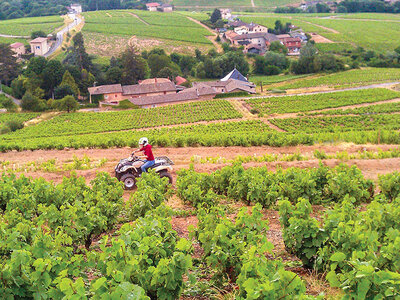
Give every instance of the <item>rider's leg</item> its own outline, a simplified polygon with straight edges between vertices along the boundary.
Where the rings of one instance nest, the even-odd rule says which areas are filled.
[[[153,165],[155,164],[155,163],[154,159],[153,161],[148,161],[146,160],[144,164],[141,167],[142,173],[147,172],[147,169]]]

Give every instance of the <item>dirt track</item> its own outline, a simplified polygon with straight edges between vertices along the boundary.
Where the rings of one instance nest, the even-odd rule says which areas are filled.
[[[304,146],[282,147],[270,147],[266,146],[258,147],[196,147],[174,148],[154,148],[155,156],[168,155],[175,163],[173,176],[176,177],[176,170],[183,168],[188,168],[191,163],[191,158],[195,155],[202,157],[202,158],[219,156],[228,160],[234,158],[239,155],[244,156],[249,156],[254,155],[261,156],[267,153],[272,154],[281,154],[300,153],[304,155],[311,155],[316,149],[321,150],[329,154],[333,154],[337,152],[346,150],[349,154],[365,150],[372,151],[393,149],[399,147],[394,145],[363,145],[343,144],[339,145],[324,145]],[[88,181],[94,178],[97,171],[106,171],[113,175],[113,170],[115,165],[119,159],[126,157],[131,153],[132,148],[113,148],[111,149],[103,149],[57,150],[44,150],[17,152],[0,153],[0,161],[10,161],[11,164],[22,165],[32,161],[43,162],[52,159],[56,159],[60,164],[72,161],[73,156],[81,157],[85,154],[93,160],[98,160],[106,157],[109,161],[102,167],[98,169],[84,170],[78,170],[77,174],[85,177]],[[376,180],[378,175],[392,172],[400,169],[400,158],[389,158],[391,159],[371,160],[356,159],[345,162],[351,165],[355,165],[359,167],[367,178]],[[286,162],[282,161],[274,162],[252,162],[244,164],[246,167],[255,166],[268,166],[272,171],[279,167],[285,168],[292,167],[296,167],[305,168],[318,166],[319,161],[315,159],[314,160]],[[43,177],[48,180],[61,181],[63,176],[68,175],[70,172],[59,172],[55,173],[41,172],[33,172],[25,174],[34,177]],[[221,168],[227,164],[221,163],[214,164],[210,163],[201,164],[196,162],[195,169],[202,172],[211,172]],[[336,159],[323,160],[323,163],[329,166],[335,166],[342,162]]]

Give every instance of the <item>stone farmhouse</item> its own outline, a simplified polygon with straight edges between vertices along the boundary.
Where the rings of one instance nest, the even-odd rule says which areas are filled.
[[[173,10],[173,6],[169,4],[161,4],[157,2],[146,3],[146,7],[148,11],[153,11],[168,12],[172,12]]]
[[[29,42],[31,47],[31,53],[32,53],[36,56],[44,56],[49,50],[48,40],[47,38],[39,37]]]
[[[211,100],[218,94],[224,93],[241,92],[246,92],[250,94],[256,94],[255,85],[249,82],[238,70],[235,69],[221,80],[204,82],[194,82],[190,88],[186,88],[175,84],[168,79],[162,78],[156,78],[143,80],[136,85],[123,86],[119,84],[107,85],[89,88],[90,102],[92,102],[92,96],[97,95],[103,95],[104,100],[100,102],[100,108],[106,108],[112,106],[117,106],[122,100],[128,100],[133,104],[142,108],[150,108],[185,102],[204,100]]]
[[[14,57],[20,57],[26,53],[25,45],[23,43],[17,42],[10,45],[11,50],[14,52]]]

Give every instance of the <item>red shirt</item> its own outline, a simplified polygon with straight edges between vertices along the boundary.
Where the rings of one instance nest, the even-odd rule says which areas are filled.
[[[148,144],[147,145],[141,148],[140,151],[143,151],[148,161],[152,161],[155,160],[151,149],[152,149],[152,146]]]

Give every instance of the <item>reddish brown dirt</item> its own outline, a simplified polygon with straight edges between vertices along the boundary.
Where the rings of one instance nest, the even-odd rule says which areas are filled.
[[[168,155],[175,163],[173,175],[176,177],[176,170],[189,167],[191,163],[191,157],[195,155],[202,157],[216,157],[220,156],[229,160],[234,158],[239,155],[244,156],[256,155],[261,156],[267,153],[272,154],[281,154],[300,153],[304,155],[310,155],[316,150],[323,151],[329,154],[333,154],[337,152],[346,150],[349,154],[364,150],[369,151],[386,150],[399,147],[395,145],[363,145],[342,144],[336,145],[293,146],[287,147],[270,147],[266,146],[256,147],[196,147],[174,148],[154,148],[155,155]],[[113,148],[109,149],[95,149],[48,150],[26,151],[21,152],[13,151],[5,153],[0,153],[0,161],[9,161],[13,164],[17,164],[22,165],[32,161],[41,162],[51,159],[56,159],[61,164],[72,160],[74,155],[81,158],[85,154],[92,159],[97,160],[107,157],[108,161],[103,167],[90,170],[76,171],[79,176],[83,176],[89,180],[93,179],[98,171],[106,171],[113,175],[113,170],[115,165],[119,159],[129,156],[132,150],[131,148]],[[400,169],[400,158],[390,158],[392,159],[370,160],[353,160],[346,162],[350,165],[355,165],[359,167],[367,178],[377,179],[378,174],[386,174]],[[267,165],[272,171],[278,168],[298,167],[303,168],[314,167],[319,164],[319,160],[310,160],[306,161],[259,163],[252,162],[244,165],[246,167]],[[41,172],[33,172],[25,174],[34,177],[43,177],[48,180],[61,181],[63,176],[67,176],[70,172],[59,172],[55,173]],[[195,164],[195,169],[202,172],[212,172],[220,168],[227,164]],[[323,163],[329,166],[334,166],[342,162],[338,160],[333,159],[331,160],[324,160]]]

